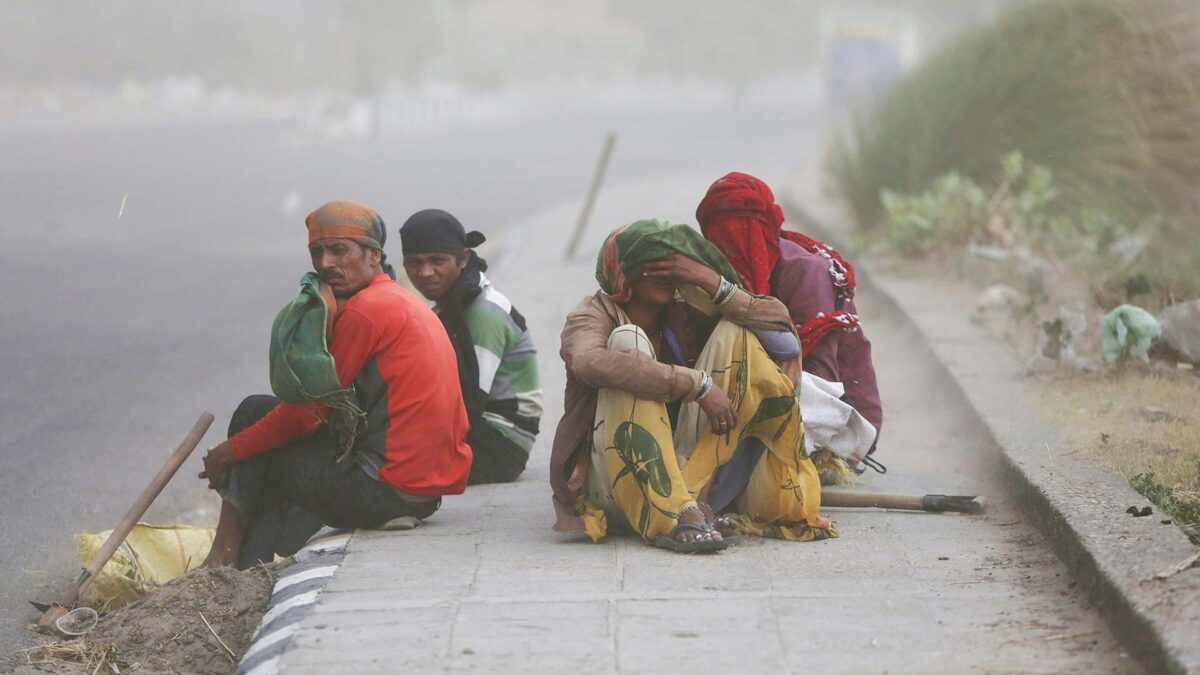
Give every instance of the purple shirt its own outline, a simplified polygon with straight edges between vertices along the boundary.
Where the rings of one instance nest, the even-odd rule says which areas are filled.
[[[858,331],[834,330],[823,337],[803,360],[803,370],[829,381],[842,383],[845,389],[843,400],[852,406],[877,429],[881,429],[883,414],[871,354],[871,346],[860,325]],[[857,315],[853,301],[838,301],[829,273],[829,264],[825,259],[788,240],[780,239],[780,258],[772,272],[770,282],[772,294],[786,305],[794,322],[799,325],[823,312],[845,311]]]

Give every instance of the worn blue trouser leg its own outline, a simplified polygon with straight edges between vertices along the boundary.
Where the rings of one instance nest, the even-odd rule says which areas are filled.
[[[755,467],[767,449],[758,438],[747,438],[740,443],[727,463],[718,468],[710,485],[708,496],[708,504],[717,514],[729,506],[746,487]]]

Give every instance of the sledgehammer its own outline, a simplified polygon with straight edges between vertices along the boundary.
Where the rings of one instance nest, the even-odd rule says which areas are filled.
[[[938,512],[957,512],[973,514],[982,513],[987,505],[983,497],[975,496],[930,494],[924,495],[907,495],[823,489],[821,493],[821,505],[829,507],[874,508]]]
[[[214,420],[214,416],[208,412],[203,412],[189,433],[148,485],[113,530],[102,546],[96,551],[77,579],[64,592],[57,601],[47,607],[38,603],[32,603],[44,612],[38,623],[38,627],[43,630],[58,632],[57,620],[77,605],[80,597],[93,577],[99,572],[123,542],[140,518],[195,448]]]

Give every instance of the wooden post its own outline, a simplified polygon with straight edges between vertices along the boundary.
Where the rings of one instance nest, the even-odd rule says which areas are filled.
[[[573,234],[564,255],[564,260],[571,260],[575,255],[579,244],[584,234],[599,191],[602,185],[617,137],[614,132],[609,132],[607,136],[593,176],[591,184]]]

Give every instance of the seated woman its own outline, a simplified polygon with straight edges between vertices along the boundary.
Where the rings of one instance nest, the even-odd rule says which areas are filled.
[[[884,417],[871,354],[871,344],[861,327],[854,301],[855,277],[854,268],[829,246],[797,232],[782,230],[784,216],[770,188],[762,181],[747,174],[732,172],[714,182],[697,208],[696,216],[704,236],[722,252],[750,292],[778,298],[786,305],[803,344],[803,371],[842,388],[841,398],[874,428],[860,438],[870,439],[845,457],[857,473],[862,471],[859,460],[881,472],[887,471],[873,457]]]
[[[567,373],[565,412],[556,433],[550,462],[558,531],[585,532],[597,541],[606,535],[610,520],[630,527],[648,542],[682,552],[719,550],[728,546],[725,537],[735,531],[798,540],[822,539],[837,536],[829,521],[819,515],[820,490],[817,472],[805,451],[803,427],[793,382],[767,352],[756,330],[770,343],[790,341],[795,353],[775,356],[793,360],[800,348],[785,307],[777,299],[751,295],[733,283],[738,277],[723,256],[696,231],[684,225],[644,219],[610,233],[598,257],[596,275],[602,290],[587,298],[568,315],[560,346]],[[735,510],[737,517],[721,519],[714,529],[714,510]],[[702,510],[704,498],[714,496],[713,508]]]

